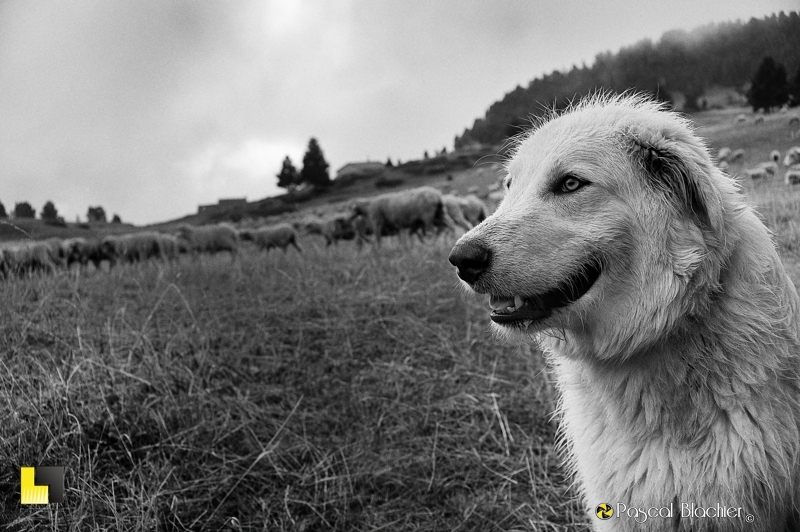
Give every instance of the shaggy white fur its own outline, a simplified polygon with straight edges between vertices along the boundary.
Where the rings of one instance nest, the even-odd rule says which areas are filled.
[[[597,95],[545,119],[518,141],[507,167],[507,194],[495,213],[457,241],[450,258],[474,291],[492,295],[494,329],[500,336],[533,340],[544,350],[554,370],[560,393],[564,448],[596,530],[767,531],[797,530],[800,505],[800,334],[797,292],[784,270],[766,226],[745,202],[736,182],[719,170],[687,120],[644,97]],[[723,506],[741,510],[734,517],[686,516],[690,504],[702,508]],[[619,504],[635,509],[672,508],[671,517],[632,518]],[[606,521],[594,516],[599,503],[611,504],[618,513]]]

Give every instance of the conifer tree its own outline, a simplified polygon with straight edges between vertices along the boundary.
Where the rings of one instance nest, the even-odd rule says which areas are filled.
[[[282,164],[282,168],[279,174],[277,174],[278,181],[277,185],[282,188],[289,190],[296,188],[299,182],[299,175],[289,156],[286,156]]]
[[[303,158],[303,167],[300,173],[300,182],[319,187],[326,187],[330,185],[331,181],[328,172],[329,165],[325,159],[322,151],[316,139],[311,137],[308,148]]]
[[[751,87],[748,93],[748,100],[754,111],[762,109],[766,112],[770,112],[774,108],[779,107],[788,101],[789,96],[787,74],[785,67],[781,64],[775,62],[771,56],[766,56],[762,60],[754,76],[751,81]]]

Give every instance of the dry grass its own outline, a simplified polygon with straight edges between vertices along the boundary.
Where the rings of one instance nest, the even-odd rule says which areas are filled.
[[[585,523],[553,451],[552,396],[543,378],[541,358],[521,348],[497,346],[488,333],[484,304],[461,294],[446,259],[451,242],[442,240],[423,246],[393,242],[378,251],[358,253],[353,245],[326,250],[307,243],[305,255],[246,253],[234,264],[227,255],[175,264],[148,264],[86,275],[62,274],[6,283],[0,296],[2,372],[2,482],[18,491],[18,465],[65,465],[67,472],[66,503],[47,507],[20,507],[17,494],[5,497],[0,518],[12,530],[78,529],[83,530],[561,530]]]

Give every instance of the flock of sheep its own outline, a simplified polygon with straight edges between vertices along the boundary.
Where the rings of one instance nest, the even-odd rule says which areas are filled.
[[[781,154],[779,150],[772,150],[769,161],[763,162],[752,168],[746,169],[743,172],[752,180],[764,180],[778,176],[781,172],[780,161],[781,163]],[[790,185],[795,185],[800,184],[800,146],[796,146],[791,148],[787,151],[783,160],[783,179],[785,184]],[[742,148],[734,151],[727,147],[723,147],[719,151],[717,155],[718,166],[727,171],[729,164],[743,161],[745,156],[745,152]]]
[[[199,226],[180,225],[174,234],[151,231],[106,236],[102,238],[52,238],[40,241],[7,242],[0,244],[0,274],[5,277],[27,275],[37,271],[52,272],[59,268],[86,267],[91,264],[98,270],[105,261],[110,268],[123,263],[136,263],[153,259],[176,261],[182,253],[203,254],[227,252],[236,257],[243,242],[248,242],[261,250],[280,248],[285,252],[290,245],[302,252],[298,242],[299,234],[317,234],[324,237],[328,246],[342,240],[355,240],[360,247],[373,237],[378,245],[382,237],[401,234],[416,234],[421,240],[430,233],[454,232],[458,226],[467,231],[487,217],[487,206],[476,196],[460,197],[442,193],[435,188],[426,186],[354,200],[347,211],[322,217],[318,216],[302,218],[290,223],[279,223],[253,228],[237,228],[227,223]]]

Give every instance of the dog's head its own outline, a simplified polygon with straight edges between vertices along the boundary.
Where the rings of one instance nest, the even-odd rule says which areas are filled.
[[[499,333],[534,332],[542,339],[560,343],[562,353],[605,359],[630,356],[673,328],[679,320],[700,310],[718,286],[726,237],[724,197],[737,194],[735,183],[715,168],[702,141],[692,132],[687,121],[640,96],[594,97],[544,122],[520,139],[507,166],[506,195],[495,213],[463,236],[449,255],[461,279],[473,290],[490,295],[491,319]]]

